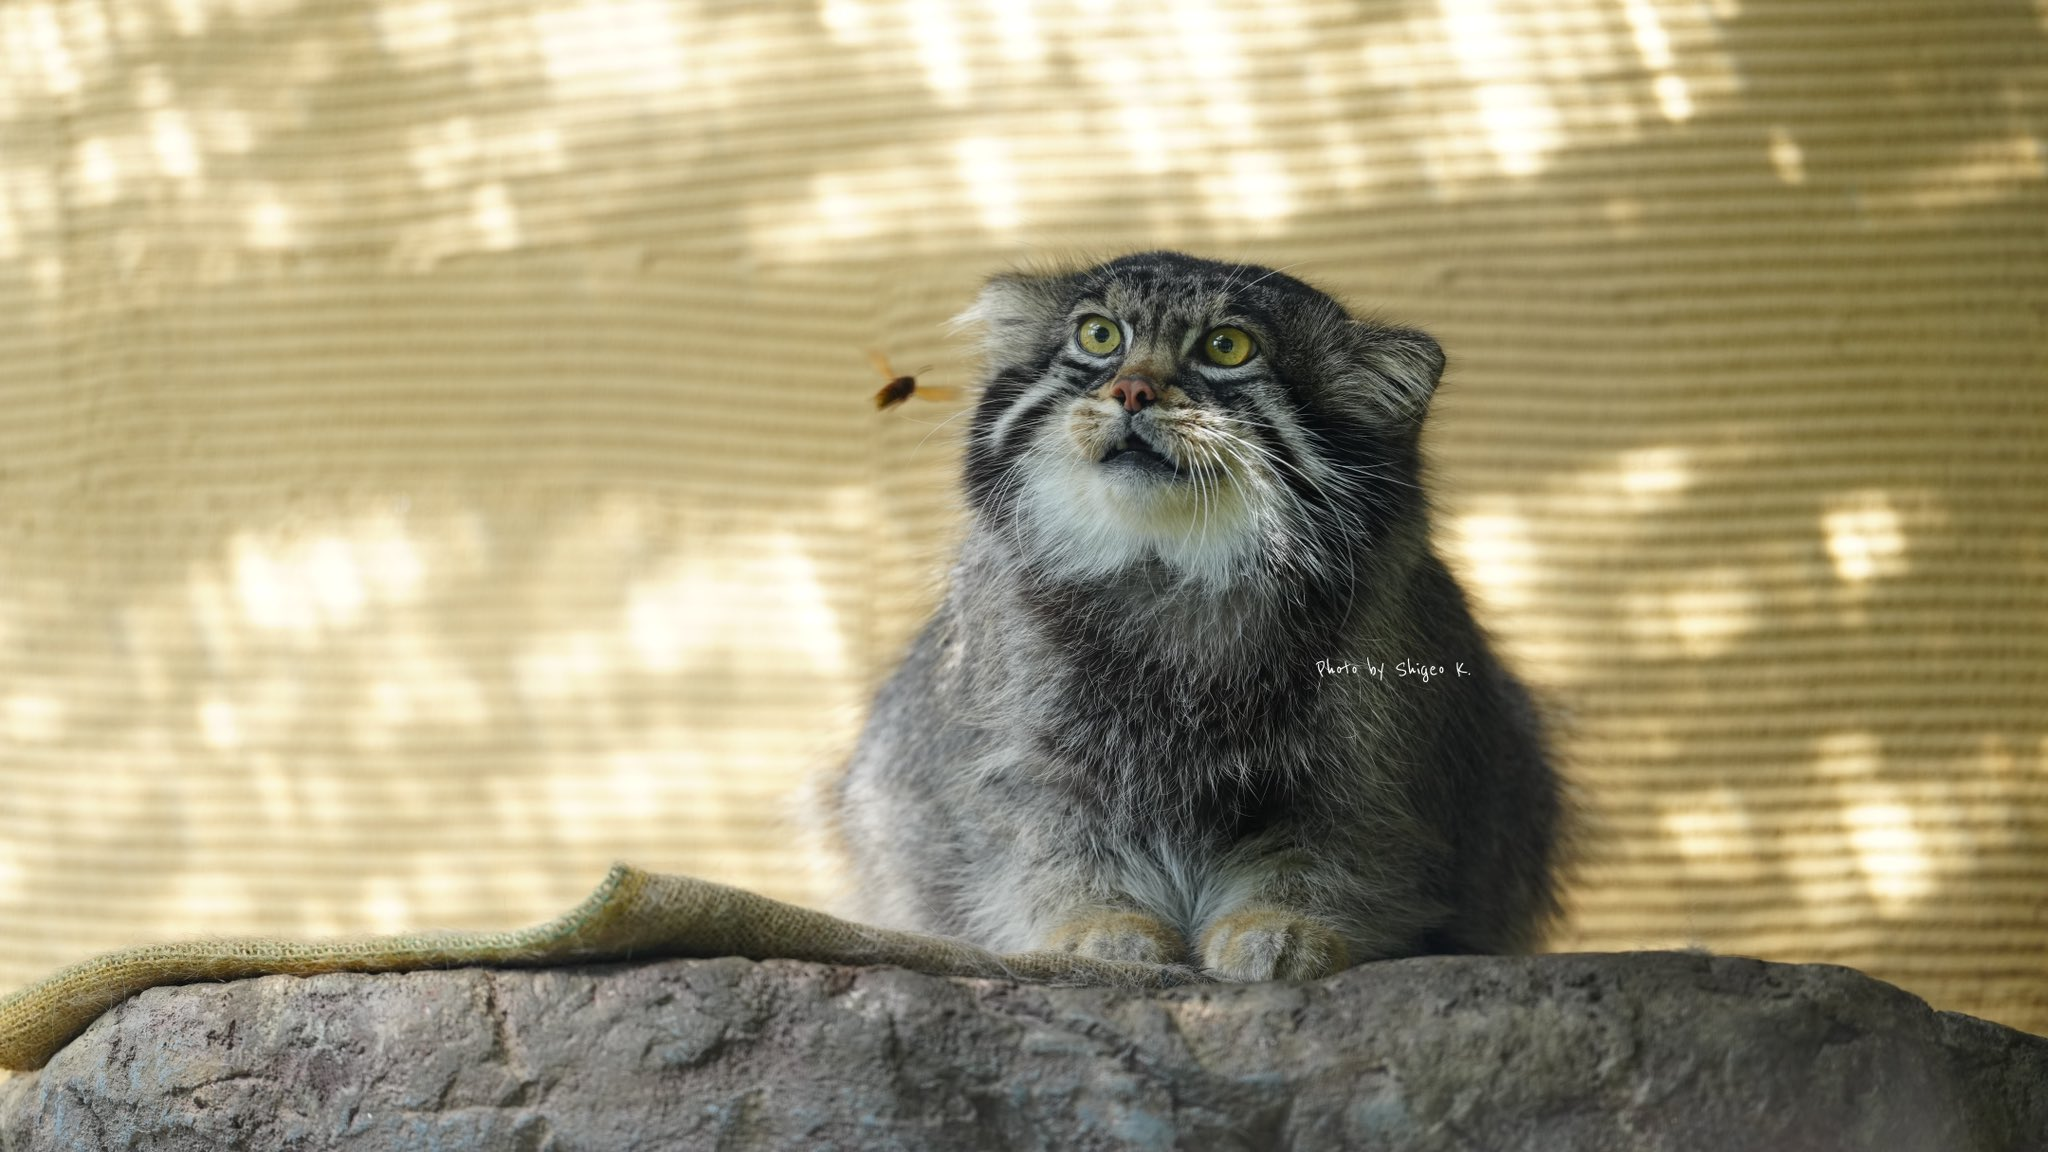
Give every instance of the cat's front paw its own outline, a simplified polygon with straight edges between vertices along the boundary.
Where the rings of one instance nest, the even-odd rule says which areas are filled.
[[[1082,915],[1060,925],[1048,936],[1047,947],[1100,959],[1165,964],[1180,962],[1186,953],[1186,943],[1177,930],[1160,918],[1142,913],[1119,910],[1099,910]]]
[[[1343,940],[1324,922],[1289,909],[1270,905],[1247,905],[1216,919],[1200,937],[1200,958],[1206,973],[1220,980],[1241,982],[1318,979],[1348,967],[1348,950]]]

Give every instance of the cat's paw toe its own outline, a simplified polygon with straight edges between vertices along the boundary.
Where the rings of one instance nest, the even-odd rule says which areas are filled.
[[[1067,922],[1053,932],[1048,942],[1052,948],[1104,960],[1166,964],[1180,961],[1186,953],[1185,941],[1173,927],[1157,917],[1129,911],[1103,911],[1089,914]]]
[[[1346,968],[1349,949],[1333,929],[1317,919],[1281,907],[1251,906],[1228,913],[1211,924],[1201,937],[1200,958],[1207,973],[1220,980],[1240,982],[1318,979]]]

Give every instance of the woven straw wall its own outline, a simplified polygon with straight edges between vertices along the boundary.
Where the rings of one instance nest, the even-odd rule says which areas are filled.
[[[1445,548],[1511,658],[1567,717],[1564,748],[1589,818],[1566,949],[1681,946],[1856,964],[1949,1006],[2048,1031],[2048,6],[2016,0],[1446,0],[1174,4],[1044,0],[825,0],[820,6],[609,0],[403,0],[364,6],[285,0],[0,0],[0,988],[107,947],[170,936],[523,924],[566,906],[616,857],[821,902],[834,874],[788,819],[792,798],[856,731],[863,699],[933,599],[956,508],[957,405],[873,411],[868,346],[941,383],[971,370],[941,322],[1005,263],[1164,245],[1273,263],[1439,336],[1453,361],[1430,438]]]

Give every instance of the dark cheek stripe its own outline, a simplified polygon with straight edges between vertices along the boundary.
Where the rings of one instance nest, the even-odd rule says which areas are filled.
[[[1389,440],[1368,426],[1345,415],[1312,406],[1288,410],[1305,444],[1305,453],[1329,465],[1336,474],[1328,479],[1311,479],[1301,457],[1262,417],[1256,421],[1257,436],[1276,458],[1274,469],[1306,510],[1319,531],[1331,534],[1331,543],[1342,533],[1346,550],[1367,547],[1385,536],[1392,525],[1420,511],[1414,487],[1417,463],[1412,447]],[[1319,511],[1342,509],[1348,516],[1314,516]]]
[[[1111,368],[1122,362],[1118,353],[1104,358],[1085,357],[1064,347],[1050,365],[1050,369],[1075,378],[1072,382],[1075,387],[1089,386],[1089,378],[1108,375]]]
[[[1065,393],[1054,393],[1035,402],[1012,422],[1002,441],[995,449],[1004,459],[1013,459],[1022,453],[1040,427],[1060,408],[1073,398]]]
[[[1003,411],[1026,391],[1037,375],[1032,369],[1019,367],[1004,370],[995,375],[986,386],[973,419],[974,431],[981,433],[998,418]]]
[[[1274,425],[1276,421],[1261,410],[1248,404],[1242,404],[1243,411],[1248,415],[1247,425],[1258,442],[1273,458],[1272,469],[1306,506],[1314,508],[1323,506],[1327,501],[1319,495],[1305,476],[1306,465]],[[1295,414],[1282,410],[1277,419],[1293,419]],[[1315,441],[1309,434],[1310,443]]]
[[[986,439],[998,422],[1035,387],[1056,372],[1055,365],[1064,362],[1064,357],[1054,353],[1035,365],[1008,369],[998,374],[986,388],[971,425],[965,462],[965,485],[971,504],[993,515],[1002,511],[991,504],[998,488],[1037,429],[1073,393],[1058,389],[1037,399],[1011,421],[1000,442],[991,446]]]

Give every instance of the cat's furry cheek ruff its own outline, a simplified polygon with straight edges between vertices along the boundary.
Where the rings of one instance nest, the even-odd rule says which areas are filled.
[[[1213,476],[1201,482],[1165,482],[1122,475],[1100,464],[1100,449],[1089,453],[1088,418],[1078,406],[1066,421],[1050,421],[1012,466],[1019,474],[1015,515],[1026,557],[1049,577],[1078,580],[1103,579],[1154,556],[1190,584],[1217,591],[1240,579],[1259,549],[1259,514],[1245,496],[1244,485]]]

